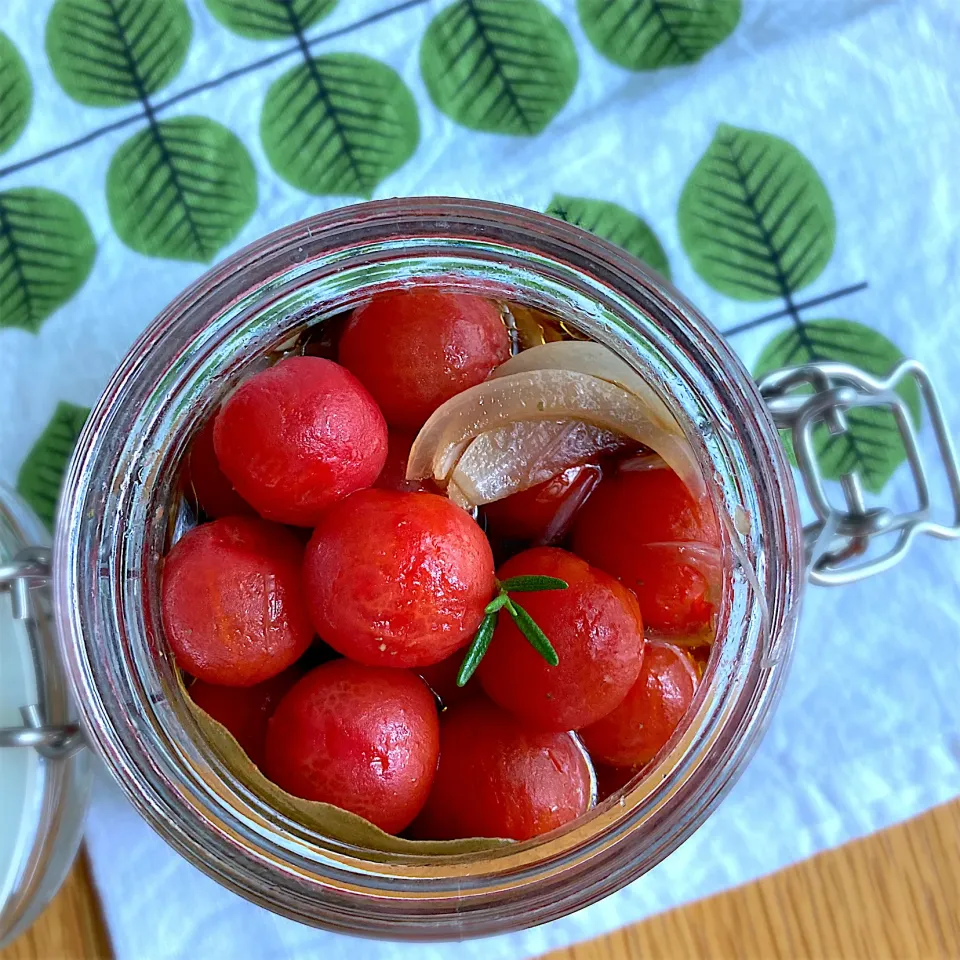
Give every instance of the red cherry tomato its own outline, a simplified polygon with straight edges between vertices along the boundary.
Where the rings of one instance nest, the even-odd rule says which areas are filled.
[[[220,468],[215,452],[213,438],[214,420],[209,420],[195,436],[185,459],[183,486],[188,499],[193,496],[206,515],[213,519],[231,515],[254,515],[255,511],[235,490]]]
[[[578,510],[586,501],[601,479],[602,471],[598,464],[588,463],[571,467],[546,482],[486,505],[483,509],[488,523],[488,534],[499,539],[513,539],[527,541],[539,545],[557,542],[566,535]]]
[[[509,336],[496,306],[484,298],[466,294],[443,293],[429,288],[382,293],[354,311],[340,340],[338,357],[371,391],[391,426],[416,431],[437,407],[456,394],[485,380],[496,366],[507,360],[510,354]]]
[[[191,685],[188,692],[193,701],[212,718],[228,730],[254,764],[259,767],[263,764],[267,724],[270,716],[280,700],[303,674],[297,664],[275,677],[255,686],[244,688],[217,686],[197,680]]]
[[[649,629],[673,637],[683,635],[691,637],[701,633],[711,625],[720,590],[721,576],[719,558],[706,565],[701,562],[696,551],[679,544],[636,546],[631,558],[634,575],[631,579],[623,578],[623,582],[634,590]]]
[[[331,647],[362,664],[398,667],[420,667],[439,662],[470,641],[479,626],[494,589],[492,552],[484,534],[470,516],[445,498],[428,493],[406,493],[374,489],[359,492],[331,508],[322,517],[307,548],[304,563],[304,582],[309,610],[319,634]]]
[[[719,536],[711,505],[696,501],[677,475],[667,468],[637,470],[623,469],[602,481],[576,517],[572,533],[572,549],[590,563],[616,577],[637,594],[647,630],[673,635],[695,633],[710,629],[721,586],[718,554]],[[697,550],[677,545],[695,542],[715,549]]]
[[[290,357],[248,379],[227,399],[215,421],[214,445],[221,468],[237,490],[260,514],[271,520],[301,526],[313,526],[325,509],[348,494],[373,484],[384,464],[387,447],[386,425],[376,403],[360,382],[348,371],[334,362],[315,357]]]
[[[434,778],[438,758],[439,736],[436,704],[425,684],[409,671],[367,667],[345,660],[337,660],[314,669],[296,684],[280,702],[268,724],[264,772],[285,791],[305,799],[330,803],[367,819],[390,834],[404,829],[422,809]]]
[[[629,461],[618,470],[606,478],[591,499],[590,506],[579,516],[577,527],[586,526],[592,522],[614,520],[629,538],[643,544],[660,542],[701,541],[716,545],[719,541],[716,521],[709,503],[697,501],[675,472],[665,467],[635,467]],[[580,536],[586,531],[577,529]]]
[[[559,664],[551,667],[532,647],[505,611],[501,610],[492,642],[477,671],[482,685],[489,698],[536,729],[560,731],[575,729],[593,722],[616,708],[638,676],[643,650],[643,624],[635,597],[614,579],[565,550],[543,547],[528,550],[508,560],[496,573],[501,582],[513,576],[534,574],[560,578],[568,583],[568,589],[514,594],[513,599],[522,605],[547,636],[558,654]]]
[[[406,480],[406,470],[410,451],[415,435],[408,432],[390,430],[388,436],[388,450],[385,465],[373,486],[380,489],[408,492],[435,492],[435,488],[428,488],[425,480]]]
[[[651,761],[673,734],[690,705],[698,684],[697,671],[689,656],[677,646],[653,641],[648,643],[639,677],[621,704],[607,716],[579,732],[593,760],[616,766],[637,768]]]
[[[440,726],[440,759],[433,786],[424,810],[411,829],[417,838],[441,840],[477,837],[496,837],[525,840],[558,828],[586,812],[593,802],[594,787],[591,766],[583,748],[570,733],[533,732],[485,699],[477,698],[451,708],[442,715]]]
[[[309,647],[314,634],[304,602],[300,571],[303,548],[288,531],[254,517],[226,517],[192,529],[175,544],[165,560],[161,591],[162,618],[165,632],[179,667],[196,678],[216,685],[249,687],[274,677],[295,662]]]

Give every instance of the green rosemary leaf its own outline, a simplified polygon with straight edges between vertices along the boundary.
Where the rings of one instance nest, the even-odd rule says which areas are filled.
[[[484,611],[487,615],[498,612],[507,602],[507,597],[505,593],[500,593],[486,606]]]
[[[512,577],[501,583],[501,589],[510,592],[529,592],[568,589],[568,583],[555,577],[536,575],[521,575]]]
[[[559,659],[556,651],[544,633],[525,609],[512,600],[506,604],[506,608],[519,629],[537,652],[543,657],[546,662],[552,666],[558,665]]]
[[[497,621],[497,612],[487,613],[482,621],[462,663],[457,678],[457,686],[462,687],[469,681],[489,647]]]

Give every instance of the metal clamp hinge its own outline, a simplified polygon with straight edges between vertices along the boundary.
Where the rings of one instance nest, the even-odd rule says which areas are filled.
[[[0,748],[34,748],[45,758],[58,759],[68,756],[84,745],[81,731],[76,724],[54,725],[46,724],[41,704],[30,704],[19,708],[24,723],[22,727],[0,728]],[[50,552],[42,548],[30,548],[18,554],[12,562],[0,566],[0,590],[11,590],[13,620],[25,623],[29,629],[35,622],[35,613],[31,591],[36,586],[46,584],[50,578]]]
[[[848,364],[826,361],[773,372],[760,379],[759,386],[777,427],[791,431],[792,445],[805,490],[817,518],[804,529],[810,582],[822,585],[844,585],[890,568],[904,557],[914,537],[924,533],[944,539],[960,538],[960,467],[935,389],[925,369],[914,360],[903,360],[882,380]],[[853,472],[839,477],[845,507],[832,506],[816,454],[814,430],[822,424],[833,436],[847,431],[846,411],[866,407],[890,410],[899,429],[916,492],[916,508],[901,513],[886,507],[867,507],[859,476]],[[949,524],[933,521],[928,475],[908,406],[896,388],[909,377],[916,383],[933,427],[940,462],[949,485],[954,520]]]

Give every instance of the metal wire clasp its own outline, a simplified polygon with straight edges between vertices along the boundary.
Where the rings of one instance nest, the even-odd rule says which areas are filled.
[[[944,539],[960,538],[960,468],[935,388],[923,366],[914,360],[905,360],[896,365],[885,379],[878,379],[851,365],[835,362],[819,362],[768,373],[758,385],[778,428],[790,430],[796,459],[807,496],[818,518],[804,529],[810,582],[822,585],[844,585],[890,568],[902,559],[915,536],[925,533]],[[859,407],[886,408],[894,415],[905,449],[916,492],[917,508],[901,513],[885,507],[867,507],[859,477],[852,472],[839,478],[845,504],[843,510],[831,505],[815,451],[814,429],[821,424],[833,435],[847,430],[845,411]],[[933,521],[928,476],[907,405],[895,387],[908,376],[916,381],[932,424],[939,455],[949,483],[953,513],[952,525]]]
[[[0,565],[0,590],[11,591],[13,619],[25,624],[33,649],[33,656],[37,658],[36,621],[32,588],[50,581],[50,557],[48,549],[34,547],[20,552],[11,563]],[[42,703],[34,703],[19,708],[25,726],[0,729],[0,748],[32,747],[45,757],[53,759],[68,756],[84,745],[82,735],[77,724],[51,725],[46,723]]]

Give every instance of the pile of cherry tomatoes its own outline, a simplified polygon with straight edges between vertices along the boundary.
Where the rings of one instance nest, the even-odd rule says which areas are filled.
[[[173,544],[163,564],[162,605],[164,631],[195,703],[226,728],[267,777],[296,797],[335,804],[394,834],[423,839],[499,837],[523,840],[556,828],[583,814],[601,797],[654,759],[681,721],[694,696],[700,672],[684,644],[710,637],[719,589],[684,553],[683,544],[718,545],[714,514],[668,468],[631,455],[615,461],[572,464],[553,479],[483,507],[475,518],[428,481],[406,479],[407,456],[417,431],[443,402],[484,380],[512,354],[510,334],[497,304],[476,296],[417,288],[378,295],[351,314],[336,345],[336,359],[314,355],[289,356],[243,381],[195,437],[183,463],[183,489],[202,521]]]

